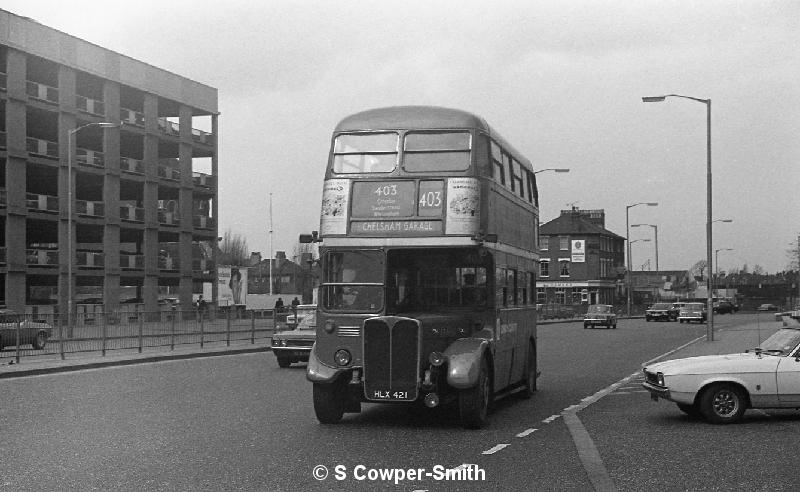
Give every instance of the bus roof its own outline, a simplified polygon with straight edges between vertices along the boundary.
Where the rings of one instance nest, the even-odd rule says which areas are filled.
[[[334,129],[334,133],[364,131],[395,130],[424,130],[466,128],[484,131],[507,150],[513,154],[515,158],[532,171],[532,163],[520,153],[488,124],[485,119],[472,113],[457,109],[433,106],[393,106],[366,110],[346,117],[340,121]]]

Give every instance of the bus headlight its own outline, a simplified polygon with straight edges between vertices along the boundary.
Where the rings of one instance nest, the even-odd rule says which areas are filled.
[[[338,365],[342,366],[346,366],[350,363],[351,359],[351,355],[349,351],[345,349],[340,349],[335,352],[334,359]]]
[[[430,353],[429,357],[429,361],[432,366],[437,367],[441,366],[444,363],[445,359],[442,353],[438,352],[439,351],[435,351]]]

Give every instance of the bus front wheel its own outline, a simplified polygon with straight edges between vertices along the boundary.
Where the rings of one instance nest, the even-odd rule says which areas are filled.
[[[468,389],[460,390],[458,398],[461,422],[463,427],[471,429],[478,429],[484,426],[488,420],[488,415],[489,405],[491,398],[491,389],[490,374],[488,362],[484,356],[481,360],[481,365],[476,386]]]
[[[334,424],[339,422],[342,418],[344,411],[344,390],[341,384],[336,382],[328,384],[313,383],[313,403],[316,416],[319,421],[324,424]]]

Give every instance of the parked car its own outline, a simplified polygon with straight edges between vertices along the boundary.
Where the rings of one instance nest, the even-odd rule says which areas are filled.
[[[646,322],[653,320],[660,320],[673,321],[677,319],[679,310],[670,303],[655,303],[646,310],[645,315]]]
[[[682,307],[680,309],[678,316],[679,323],[696,321],[699,323],[704,323],[707,319],[707,309],[705,303],[693,302],[688,302]]]
[[[731,314],[735,311],[732,303],[728,301],[720,301],[713,307],[714,313],[719,314]]]
[[[7,346],[17,346],[17,327],[19,324],[19,346],[30,344],[35,349],[44,349],[48,338],[52,337],[52,326],[48,323],[29,320],[26,316],[22,316],[13,310],[7,309],[0,309],[0,350]]]
[[[764,303],[757,307],[757,311],[778,311],[778,307],[776,305],[768,303]]]
[[[664,399],[676,403],[680,410],[692,416],[703,416],[707,421],[717,424],[725,424],[739,421],[747,408],[800,408],[800,327],[781,328],[756,348],[737,354],[701,356],[660,362],[644,367],[644,388],[649,391],[653,400]]]
[[[584,318],[584,329],[598,325],[602,325],[609,329],[616,329],[617,325],[617,318],[612,305],[597,304],[588,306],[587,313]]]
[[[294,362],[308,362],[309,358],[309,354],[314,344],[316,337],[316,309],[302,316],[301,320],[295,329],[278,332],[273,335],[271,345],[272,350],[276,357],[279,367],[284,368],[288,367]]]

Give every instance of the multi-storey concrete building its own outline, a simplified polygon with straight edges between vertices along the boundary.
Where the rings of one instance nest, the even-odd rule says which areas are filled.
[[[618,281],[624,271],[624,250],[625,238],[605,229],[604,210],[562,210],[560,216],[540,226],[540,270],[537,282],[537,303],[542,304],[575,305],[600,303],[611,304],[618,302],[622,287]]]
[[[76,305],[90,298],[112,312],[127,301],[142,303],[146,311],[157,310],[159,296],[179,297],[182,305],[190,306],[193,293],[202,292],[202,282],[212,282],[216,299],[216,269],[213,262],[218,240],[217,159],[218,110],[216,89],[103,48],[0,9],[0,252],[0,302],[19,311],[67,311],[70,292]]]

